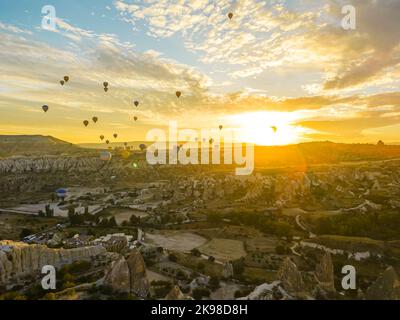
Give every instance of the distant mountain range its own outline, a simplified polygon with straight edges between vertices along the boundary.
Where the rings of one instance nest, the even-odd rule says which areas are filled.
[[[319,142],[301,143],[296,145],[278,146],[255,146],[255,166],[286,166],[310,164],[334,163],[350,161],[357,161],[380,160],[398,158],[400,159],[400,145],[391,145],[381,146],[374,144],[353,144],[335,143],[327,141],[325,142]],[[77,145],[49,136],[33,135],[0,135],[0,157],[21,156],[56,155],[80,155],[85,156],[98,155],[96,150],[103,150],[109,147],[124,147],[124,142],[112,142],[108,145],[104,143],[83,144]],[[142,142],[143,143],[150,146],[151,142],[136,141],[132,142],[128,142],[128,146],[137,150]]]
[[[0,135],[0,157],[19,155],[39,155],[43,154],[48,155],[57,155],[65,153],[78,153],[85,150],[71,143],[50,136],[34,135]]]

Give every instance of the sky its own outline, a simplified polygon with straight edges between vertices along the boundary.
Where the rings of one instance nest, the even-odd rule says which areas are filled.
[[[237,140],[266,145],[275,145],[324,140],[349,143],[376,143],[379,139],[389,143],[400,142],[400,18],[400,0],[271,0],[267,1],[247,0],[238,1],[216,0],[110,0],[82,1],[0,0],[0,134],[36,134],[49,135],[75,143],[100,142],[99,135],[112,139],[113,133],[118,133],[118,141],[144,140],[148,131],[155,128],[168,129],[169,121],[176,121],[181,129],[215,129],[232,130]],[[356,29],[346,31],[342,26],[342,6],[351,4],[356,10]],[[42,8],[50,3],[55,9],[55,29],[42,28]],[[66,74],[71,79],[62,86],[59,82]],[[105,81],[109,83],[107,93],[102,89]],[[94,115],[100,119],[96,124],[90,121]],[[48,113],[43,112],[42,105],[49,105]],[[82,123],[85,119],[91,122],[86,128]],[[176,91],[183,92],[177,99]],[[141,102],[137,108],[133,101]]]

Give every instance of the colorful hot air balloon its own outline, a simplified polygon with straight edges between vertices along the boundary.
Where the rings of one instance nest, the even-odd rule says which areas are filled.
[[[108,82],[103,82],[103,86],[106,87],[108,87],[109,83],[108,85]]]
[[[215,141],[211,138],[210,140],[209,140],[210,145],[211,144]]]
[[[89,123],[89,121],[88,120],[84,120],[83,123],[85,127],[87,127]]]
[[[137,121],[138,120],[137,116],[134,116],[134,121]]]
[[[68,190],[64,188],[60,188],[55,191],[55,192],[58,198],[63,199],[65,199],[66,198],[68,194]]]
[[[104,138],[104,135],[101,135],[100,138],[102,140],[104,140],[105,136]]]
[[[123,150],[121,153],[121,157],[124,159],[126,159],[130,157],[130,152],[127,150]]]
[[[181,92],[181,91],[176,91],[176,95],[179,99],[182,93]]]
[[[223,126],[221,125],[219,125],[219,129],[222,130],[223,128]]]
[[[139,101],[134,101],[134,104],[137,108],[139,104]]]
[[[64,76],[64,81],[67,82],[69,81],[69,76]]]
[[[94,123],[97,123],[98,119],[98,117],[94,116],[92,119]]]
[[[106,87],[104,87],[104,91],[107,92],[108,90],[108,88]]]
[[[106,140],[106,144],[109,144],[109,140]]]
[[[106,151],[102,151],[100,154],[100,160],[105,161],[110,161],[112,158],[112,154],[110,152]]]
[[[146,145],[144,144],[140,144],[139,147],[141,150],[142,151],[144,151],[146,149]]]
[[[46,112],[48,111],[49,107],[47,105],[43,105],[42,108],[43,111]]]
[[[229,19],[231,20],[233,17],[233,13],[230,12],[228,15]]]
[[[63,86],[65,82],[63,81],[65,80],[61,80],[60,83],[62,86]]]
[[[115,139],[118,137],[118,134],[114,133],[113,136]]]

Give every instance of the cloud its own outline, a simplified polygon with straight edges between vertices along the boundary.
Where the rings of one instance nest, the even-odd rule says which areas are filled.
[[[245,0],[232,4],[228,1],[185,1],[173,2],[165,0],[157,1],[148,0],[138,5],[119,0],[113,3],[126,22],[136,25],[140,22],[145,23],[149,35],[156,38],[181,37],[186,49],[200,55],[199,59],[206,64],[224,63],[233,66],[240,66],[240,70],[227,71],[232,79],[255,77],[267,71],[277,72],[299,66],[309,67],[309,73],[318,70],[324,83],[319,84],[320,88],[330,91],[336,91],[354,87],[361,89],[382,78],[394,68],[398,68],[400,56],[400,2],[395,0],[378,1],[372,0],[350,0],[345,2],[338,0],[327,0],[317,3],[297,1],[295,6],[290,6],[281,1],[261,2],[254,0]],[[346,31],[341,28],[342,15],[341,9],[344,4],[355,5],[357,16],[357,29]],[[228,12],[234,12],[234,17],[231,21],[227,17]]]
[[[25,34],[32,35],[32,32],[28,30],[22,29],[16,26],[2,23],[1,21],[0,24],[0,30],[3,31],[10,32],[18,34]]]

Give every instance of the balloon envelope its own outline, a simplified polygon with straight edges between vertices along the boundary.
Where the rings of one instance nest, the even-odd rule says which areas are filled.
[[[139,105],[139,101],[134,101],[134,105],[137,107]]]
[[[180,97],[182,93],[179,91],[178,92],[177,90],[176,95],[178,98]]]
[[[92,119],[95,124],[98,120],[98,117],[93,117]]]
[[[64,76],[65,83],[66,82],[70,81],[69,80],[69,77],[68,76]]]
[[[42,108],[43,111],[46,112],[48,111],[49,107],[47,105],[43,105]]]
[[[60,83],[62,86],[63,86],[65,82],[63,81],[65,80],[61,80]]]
[[[106,140],[106,144],[109,144],[109,140]]]
[[[228,15],[229,19],[232,19],[233,17],[233,13],[229,13]]]
[[[103,86],[106,87],[108,87],[108,82],[103,82]]]
[[[61,188],[60,188],[56,190],[56,193],[57,197],[61,198],[65,198],[66,197],[68,192],[67,189]]]
[[[104,91],[107,92],[108,90],[107,86],[106,88],[105,86]]]
[[[118,136],[119,135],[115,133],[114,135],[113,133],[114,138],[117,138]]]
[[[121,153],[121,157],[124,159],[126,159],[130,157],[130,152],[127,150],[123,150]]]
[[[110,161],[112,158],[112,154],[110,152],[106,151],[102,151],[100,154],[100,160],[105,161]]]
[[[104,139],[104,135],[101,135],[100,138],[102,141]]]
[[[83,123],[85,126],[86,128],[88,126],[89,122],[88,120],[84,120]]]
[[[138,121],[136,120],[138,119],[135,115],[134,120],[134,121]]]

